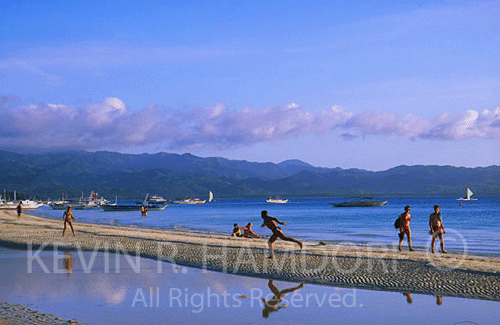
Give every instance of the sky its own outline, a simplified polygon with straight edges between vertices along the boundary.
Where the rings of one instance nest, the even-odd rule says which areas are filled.
[[[448,165],[472,167],[500,164],[500,1],[419,1],[315,1],[192,1],[4,1],[0,6],[0,149],[26,152],[58,150],[116,151],[126,153],[189,153],[200,156],[276,163],[290,159],[298,159],[316,166],[382,170],[401,165]]]

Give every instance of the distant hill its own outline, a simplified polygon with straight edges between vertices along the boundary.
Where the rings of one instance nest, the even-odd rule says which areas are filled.
[[[34,154],[21,154],[0,150],[0,189],[15,190],[26,195],[56,198],[63,190],[71,196],[75,197],[95,191],[107,197],[135,198],[142,197],[147,193],[161,195],[171,199],[189,196],[205,196],[210,189],[219,197],[261,197],[273,195],[288,196],[357,196],[362,191],[364,195],[383,196],[405,195],[410,196],[463,196],[466,187],[470,187],[479,195],[500,195],[500,167],[468,168],[448,166],[401,166],[378,172],[355,169],[327,168],[316,167],[298,160],[289,160],[279,163],[260,163],[220,158],[203,158],[188,154],[183,155],[164,153],[132,155],[113,152],[94,152],[74,151]]]

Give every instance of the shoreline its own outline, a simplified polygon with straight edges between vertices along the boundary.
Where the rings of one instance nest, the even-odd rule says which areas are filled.
[[[275,245],[276,256],[274,260],[267,260],[267,239],[249,239],[218,235],[193,234],[182,232],[93,224],[75,223],[76,238],[68,228],[65,237],[61,237],[63,222],[23,214],[19,220],[14,212],[0,211],[0,246],[17,249],[50,250],[76,250],[117,252],[208,270],[253,277],[330,286],[457,297],[500,301],[500,259],[481,256],[450,254],[443,255],[424,252],[410,252],[371,247],[306,244],[301,252],[297,246],[278,240]]]

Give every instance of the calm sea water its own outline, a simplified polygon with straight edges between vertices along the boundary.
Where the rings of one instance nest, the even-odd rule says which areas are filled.
[[[447,231],[445,238],[446,249],[451,251],[500,256],[500,197],[482,197],[476,201],[458,201],[454,198],[380,198],[376,200],[388,200],[388,204],[383,207],[353,208],[340,208],[334,207],[328,203],[344,201],[338,198],[291,198],[287,204],[267,204],[264,199],[217,199],[213,202],[202,205],[170,205],[163,211],[151,211],[147,217],[142,218],[139,211],[125,212],[106,212],[99,210],[75,211],[76,222],[94,223],[195,232],[222,234],[230,234],[234,222],[242,226],[252,221],[254,232],[263,235],[270,235],[270,231],[261,227],[260,211],[266,209],[270,215],[288,223],[281,228],[287,235],[312,243],[320,241],[350,244],[381,246],[392,246],[398,244],[397,230],[393,226],[394,219],[402,212],[405,205],[412,206],[412,219],[411,226],[414,246],[421,251],[429,247],[431,237],[428,233],[428,215],[433,212],[433,204],[440,204],[443,217],[443,223]],[[31,212],[36,215],[57,219],[61,218],[63,211],[53,210],[48,206]]]

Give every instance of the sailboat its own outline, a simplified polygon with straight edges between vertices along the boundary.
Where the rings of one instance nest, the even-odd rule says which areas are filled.
[[[456,199],[458,200],[469,201],[473,200],[477,200],[479,199],[473,198],[472,199],[472,195],[474,195],[474,193],[469,189],[471,188],[467,188],[466,191],[465,197]]]
[[[211,191],[209,191],[209,195],[208,202],[212,202],[214,197],[213,192]]]

